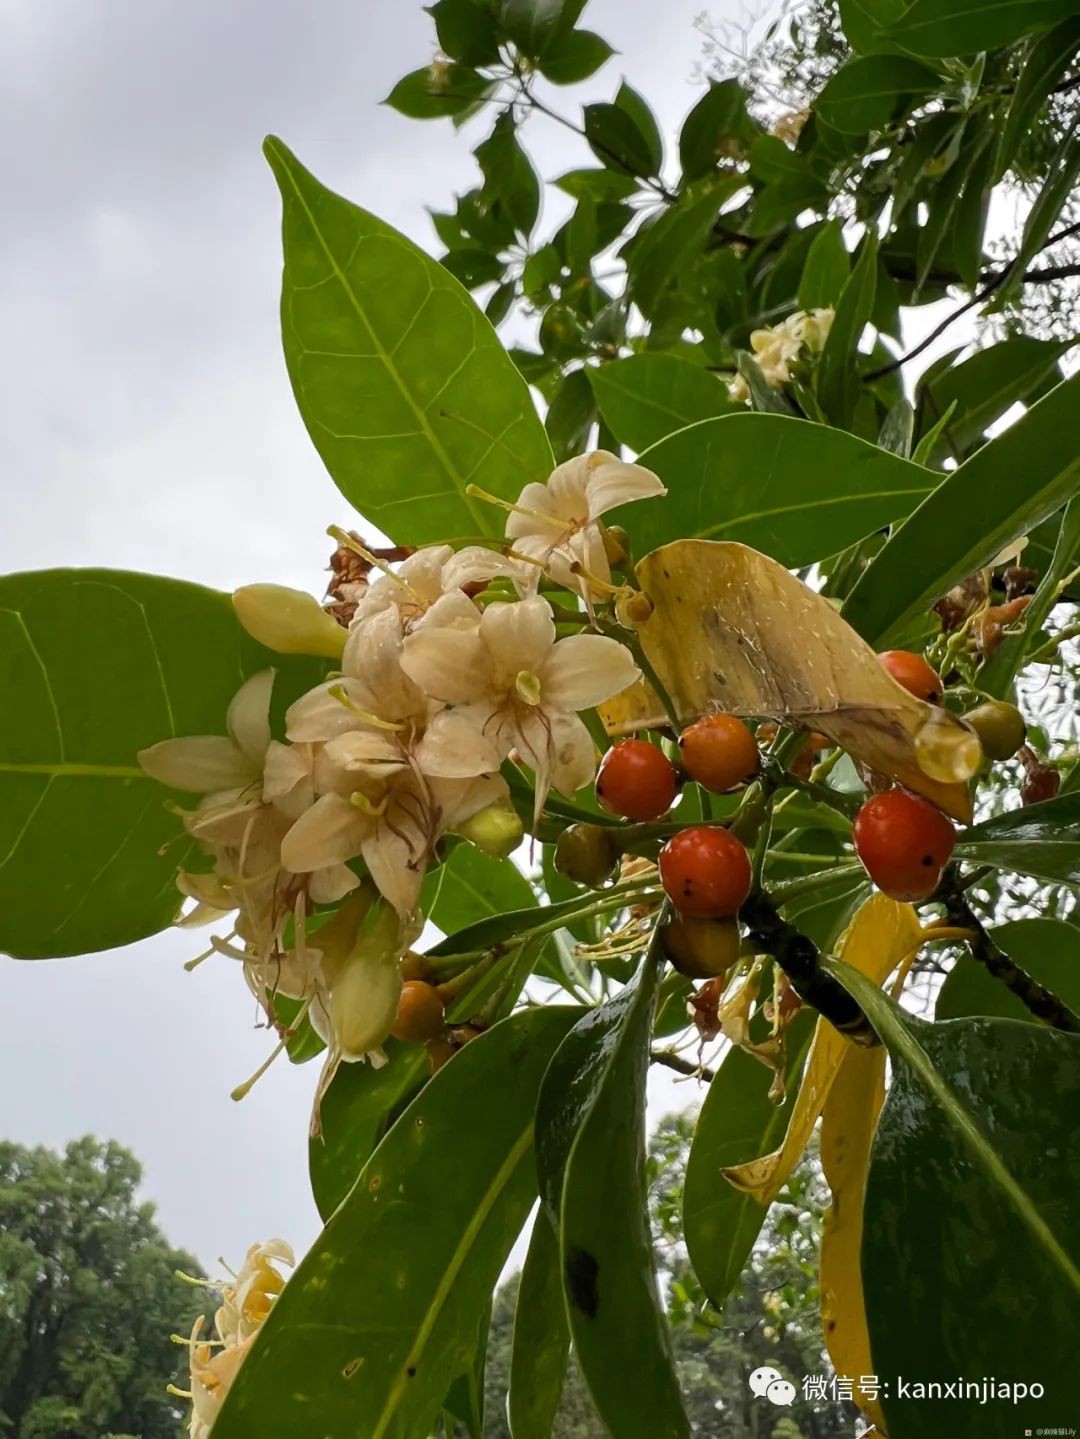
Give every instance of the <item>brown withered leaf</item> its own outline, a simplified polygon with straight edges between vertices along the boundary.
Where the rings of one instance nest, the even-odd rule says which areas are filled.
[[[889,676],[870,647],[825,600],[772,559],[739,543],[689,539],[672,543],[646,555],[637,567],[638,580],[654,606],[649,619],[636,630],[642,647],[683,723],[719,709],[746,717],[767,717],[818,730],[861,762],[921,794],[956,819],[970,823],[973,808],[967,785],[930,779],[916,761],[915,736],[933,718],[943,744],[970,742],[970,730],[951,714],[915,698]],[[610,734],[664,722],[663,710],[649,688],[639,684],[600,709]]]

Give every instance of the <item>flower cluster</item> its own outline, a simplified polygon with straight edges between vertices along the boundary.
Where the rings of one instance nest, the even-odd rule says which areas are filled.
[[[804,349],[813,355],[821,352],[831,327],[834,313],[831,308],[819,308],[808,311],[796,311],[777,326],[755,330],[750,337],[750,345],[763,377],[772,388],[779,388],[791,379],[789,365]],[[728,389],[730,398],[737,403],[749,403],[750,393],[745,377],[738,375],[730,383]]]
[[[234,596],[238,616],[252,635],[280,652],[331,656],[337,668],[285,712],[285,742],[272,739],[269,718],[274,672],[266,669],[245,682],[228,708],[227,735],[168,739],[139,753],[143,769],[166,785],[201,797],[183,816],[186,829],[213,863],[209,873],[181,872],[179,887],[196,905],[182,922],[213,921],[235,912],[234,929],[210,947],[241,960],[250,986],[275,1022],[271,999],[278,993],[300,1001],[315,1027],[331,1036],[332,1061],[375,1055],[392,1022],[393,982],[387,972],[376,1025],[355,1022],[376,971],[346,963],[361,949],[398,960],[420,931],[420,886],[442,836],[490,814],[516,823],[502,766],[509,760],[532,771],[536,817],[551,786],[569,795],[594,778],[597,751],[580,713],[604,702],[640,678],[633,655],[619,640],[593,630],[594,605],[614,592],[602,516],[618,504],[665,492],[655,474],[601,451],[559,465],[546,483],[529,483],[510,510],[503,545],[421,548],[391,569],[350,540],[361,559],[348,584],[348,628],[309,596],[272,586],[251,586]],[[348,925],[315,929],[308,922],[316,906],[338,903],[351,894]],[[584,609],[560,610],[561,637],[544,583],[575,593]],[[348,1007],[334,997],[347,986],[358,1002]]]
[[[189,1428],[190,1439],[207,1439],[230,1387],[259,1330],[286,1281],[277,1265],[295,1266],[293,1249],[283,1240],[277,1239],[249,1248],[244,1265],[231,1282],[191,1281],[218,1294],[222,1302],[215,1313],[210,1337],[204,1336],[205,1316],[197,1318],[189,1338],[173,1337],[189,1349],[190,1390],[184,1391],[169,1385],[169,1392],[193,1402]]]

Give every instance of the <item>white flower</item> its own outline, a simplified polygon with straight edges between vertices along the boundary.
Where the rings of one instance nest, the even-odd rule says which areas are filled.
[[[269,707],[275,671],[269,668],[252,676],[240,687],[229,706],[226,717],[227,736],[196,736],[164,740],[137,753],[138,762],[147,773],[169,787],[205,795],[237,789],[252,789],[254,802],[262,775],[264,757],[270,742]]]
[[[595,746],[578,712],[604,702],[634,682],[640,673],[628,649],[611,639],[584,633],[557,640],[551,608],[542,597],[488,605],[476,623],[467,624],[458,601],[450,595],[431,610],[422,626],[405,639],[402,667],[423,690],[454,707],[435,714],[416,750],[416,762],[431,779],[460,779],[493,772],[513,749],[535,772],[537,814],[550,785],[569,795],[591,780],[595,772]]]
[[[359,603],[353,621],[354,628],[390,607],[396,608],[405,628],[415,623],[446,593],[468,584],[487,581],[499,575],[516,578],[521,576],[521,566],[490,549],[480,546],[468,546],[455,553],[449,545],[434,545],[421,548],[402,562],[393,573],[385,573],[372,583]]]
[[[555,469],[546,483],[532,482],[526,485],[509,517],[506,532],[515,552],[533,561],[531,581],[523,587],[534,590],[543,569],[552,579],[590,600],[603,597],[611,576],[599,519],[617,506],[639,499],[665,495],[667,490],[657,476],[640,465],[626,463],[604,450],[569,460]]]
[[[830,308],[819,308],[809,311],[796,311],[777,326],[753,331],[750,337],[751,348],[765,382],[773,388],[779,388],[791,380],[789,362],[796,358],[804,346],[812,353],[820,353],[831,327],[834,311]],[[728,386],[729,397],[738,404],[748,402],[750,398],[749,387],[743,375],[737,375]]]

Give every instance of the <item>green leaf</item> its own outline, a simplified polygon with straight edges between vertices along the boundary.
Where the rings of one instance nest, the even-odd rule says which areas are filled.
[[[701,250],[724,200],[743,184],[739,176],[726,176],[698,193],[689,194],[663,213],[646,228],[640,231],[628,256],[629,281],[631,295],[646,318],[652,318],[663,293],[676,277]]]
[[[782,388],[771,385],[766,379],[754,355],[748,351],[739,351],[737,357],[738,373],[746,383],[749,393],[750,403],[754,412],[794,418],[795,410]]]
[[[443,1067],[382,1140],[351,1192],[291,1278],[247,1357],[215,1423],[215,1439],[247,1439],[252,1433],[318,1434],[329,1439],[374,1439],[428,1433],[451,1383],[472,1364],[478,1331],[493,1288],[536,1193],[532,1145],[533,1113],[540,1079],[551,1054],[581,1011],[549,1007],[520,1012],[478,1037]]]
[[[976,161],[991,138],[989,130],[979,130],[970,135],[956,160],[937,181],[927,197],[928,212],[925,223],[918,230],[916,245],[916,278],[912,299],[917,299],[931,274],[950,229],[955,223],[965,187]]]
[[[693,362],[676,355],[646,352],[590,368],[586,372],[605,422],[620,441],[639,453],[668,435],[698,421],[742,410],[728,399],[726,386],[713,374]]]
[[[448,935],[489,917],[499,915],[511,910],[525,910],[537,902],[531,885],[511,859],[498,860],[487,855],[470,843],[459,843],[444,864],[430,873],[425,883],[421,906],[427,920]]]
[[[687,1163],[683,1197],[684,1238],[695,1273],[712,1303],[720,1308],[737,1283],[767,1214],[754,1197],[726,1182],[723,1169],[766,1155],[781,1145],[792,1109],[791,1104],[779,1105],[768,1098],[772,1075],[757,1059],[738,1047],[730,1048],[709,1086],[699,1114]],[[808,1011],[798,1017],[789,1032],[785,1060],[785,1086],[790,1093],[796,1090],[814,1029],[815,1017]]]
[[[1051,800],[997,815],[963,832],[956,846],[956,857],[1010,872],[1029,875],[1045,882],[1080,886],[1080,793],[1070,793]]]
[[[761,129],[747,112],[748,91],[735,79],[720,81],[710,81],[708,89],[691,110],[683,124],[679,138],[679,155],[684,181],[692,181],[711,173],[722,158],[742,158]]]
[[[444,1408],[447,1413],[464,1425],[470,1439],[483,1439],[485,1402],[485,1379],[487,1348],[490,1324],[490,1308],[482,1314],[475,1343],[474,1358],[467,1371],[458,1377],[451,1386],[444,1401]]]
[[[902,16],[907,7],[908,0],[838,0],[842,29],[852,48],[862,54],[873,54],[891,50],[895,48],[885,33],[890,25]]]
[[[440,261],[444,268],[467,289],[472,289],[501,280],[504,273],[504,266],[499,257],[486,250],[474,248],[462,248],[449,251]]]
[[[1009,45],[1029,34],[1057,25],[1075,15],[1075,0],[914,0],[888,27],[888,36],[913,54],[936,58],[974,54]]]
[[[650,156],[650,175],[659,175],[663,161],[663,143],[658,123],[650,107],[642,95],[624,80],[620,85],[615,97],[615,105],[630,117],[639,133],[644,137]]]
[[[700,423],[666,438],[640,455],[640,462],[655,471],[669,488],[667,499],[621,507],[611,518],[628,529],[639,556],[678,538],[736,539],[770,555],[790,568],[827,557],[910,512],[932,486],[935,477],[924,469],[842,431],[783,416],[743,413]]]
[[[553,396],[546,419],[546,426],[556,462],[560,463],[584,452],[588,447],[588,440],[596,415],[596,406],[587,371],[580,368],[567,373]]]
[[[440,47],[450,58],[471,66],[495,64],[499,58],[499,30],[491,10],[478,5],[472,0],[436,0],[428,9],[434,20]]]
[[[591,1044],[587,1059],[563,1093],[562,1124],[571,1140],[564,1170],[559,1228],[564,1282],[575,1355],[601,1419],[612,1435],[649,1435],[651,1439],[686,1439],[690,1432],[676,1376],[656,1281],[648,1219],[645,1171],[645,1092],[660,956],[650,952],[635,982],[597,1012],[611,1024],[589,1015],[582,1022],[589,1040],[605,1039],[601,1047]],[[566,1076],[557,1051],[544,1086],[547,1091],[554,1075]],[[567,1038],[576,1061],[582,1053],[581,1028]],[[538,1135],[545,1111],[541,1106],[537,1115]]]
[[[834,320],[822,351],[817,379],[817,397],[832,424],[845,428],[849,426],[860,391],[858,367],[858,345],[873,308],[877,274],[877,236],[869,229],[861,244],[854,267],[837,303]]]
[[[1080,487],[1080,462],[1076,447],[1076,415],[1080,376],[1064,381],[1029,410],[1022,419],[980,449],[939,485],[890,539],[857,582],[844,607],[844,616],[869,642],[880,648],[957,582],[991,561],[1004,547],[1064,505]]]
[[[540,203],[540,181],[527,155],[516,140],[516,128],[512,113],[508,109],[498,117],[489,137],[477,147],[474,153],[485,177],[486,187],[493,191],[518,234],[527,240],[536,222]],[[503,265],[499,260],[500,274]]]
[[[873,55],[850,60],[830,78],[815,102],[815,109],[827,124],[844,134],[859,135],[885,128],[913,97],[927,93],[940,85],[940,78],[936,72],[916,61],[893,55]]]
[[[976,289],[983,263],[983,240],[994,179],[997,151],[997,135],[991,133],[984,136],[964,180],[963,190],[946,239],[946,249],[961,279],[970,291]]]
[[[878,441],[881,448],[905,458],[910,455],[914,424],[914,412],[907,398],[901,397],[889,410],[883,422]]]
[[[1049,94],[1065,73],[1080,46],[1080,17],[1073,16],[1043,35],[1034,43],[1024,64],[1009,107],[999,153],[997,171],[999,179],[1006,173]]]
[[[584,132],[590,147],[602,164],[641,177],[649,177],[654,173],[653,156],[648,139],[625,109],[615,104],[605,102],[586,105],[583,110]]]
[[[843,238],[843,225],[838,219],[826,223],[815,237],[810,247],[798,290],[799,307],[804,309],[835,307],[850,275],[850,260]]]
[[[549,1439],[563,1388],[570,1343],[569,1326],[564,1303],[558,1237],[545,1209],[541,1206],[536,1215],[519,1286],[514,1321],[507,1409],[512,1439]]]
[[[595,169],[584,168],[569,171],[552,183],[577,200],[587,196],[599,201],[618,201],[626,199],[637,192],[638,184],[633,176],[608,169]]]
[[[533,60],[538,59],[555,36],[563,19],[565,0],[502,0],[501,13],[501,25],[524,56]]]
[[[1080,1291],[1076,1237],[1080,1224],[1080,1149],[1074,1118],[1080,1101],[1080,1039],[1045,1027],[996,1019],[968,1019],[929,1025],[906,1014],[871,983],[842,964],[825,964],[858,999],[890,1049],[895,1073],[872,1152],[864,1210],[862,1273],[874,1368],[880,1375],[917,1377],[919,1382],[1042,1383],[1046,1395],[1036,1403],[1008,1403],[1009,1427],[1071,1410],[1071,1337]],[[893,1383],[881,1396],[890,1439],[919,1439],[956,1432],[956,1417],[909,1390],[905,1397]],[[972,1324],[973,1295],[993,1324]]]
[[[1080,1013],[1080,930],[1074,924],[1046,918],[1015,920],[995,927],[989,932],[996,945],[1029,975],[1047,988],[1075,1012]],[[940,1021],[981,1015],[1037,1022],[1031,1012],[981,964],[968,954],[962,954],[950,971],[938,995],[934,1016]]]
[[[922,377],[917,395],[920,413],[935,421],[956,400],[957,410],[949,425],[949,433],[956,448],[962,452],[981,441],[987,429],[1005,414],[1014,403],[1026,401],[1054,372],[1060,358],[1073,345],[1072,341],[1041,340],[1027,335],[1012,338],[978,351],[960,364],[948,367],[940,375]],[[933,458],[939,462],[951,452],[946,444],[939,443],[935,448]]]
[[[455,116],[469,109],[482,97],[490,82],[467,65],[451,64],[443,67],[429,66],[411,72],[398,81],[383,103],[409,118],[418,119],[434,119]]]
[[[992,696],[1006,697],[1024,664],[1026,655],[1034,646],[1045,622],[1061,598],[1063,583],[1073,571],[1075,558],[1080,547],[1080,501],[1074,498],[1064,512],[1053,556],[1040,581],[1037,590],[1025,612],[1018,633],[1005,633],[998,648],[979,670],[978,683],[981,690]]]
[[[1080,116],[1074,116],[1071,124],[1062,136],[1056,151],[1049,161],[1047,181],[1039,189],[1027,217],[1018,253],[1011,265],[1008,277],[994,295],[994,308],[1001,308],[1009,297],[1020,285],[1030,262],[1046,245],[1055,221],[1068,201],[1080,170],[1080,136],[1077,132]]]
[[[542,74],[552,83],[566,85],[580,82],[590,77],[615,53],[612,46],[598,34],[584,30],[569,30],[558,35],[544,51],[539,67]]]
[[[283,340],[290,377],[304,422],[335,483],[362,514],[395,542],[417,544],[460,533],[500,535],[504,524],[496,508],[466,494],[469,483],[511,499],[527,481],[546,477],[552,466],[550,448],[525,383],[491,327],[459,284],[439,265],[392,228],[324,188],[277,139],[269,138],[264,148],[283,195],[285,262],[282,301]]]
[[[278,670],[276,711],[320,680],[326,668],[321,661],[273,655],[242,632],[227,595],[184,582],[131,572],[88,569],[41,571],[0,577],[0,682],[6,699],[0,721],[0,950],[19,958],[44,958],[109,949],[132,943],[169,926],[182,901],[174,883],[177,869],[199,855],[167,802],[193,808],[195,796],[166,791],[140,770],[136,752],[167,738],[225,732],[226,707],[246,676],[273,665]]]

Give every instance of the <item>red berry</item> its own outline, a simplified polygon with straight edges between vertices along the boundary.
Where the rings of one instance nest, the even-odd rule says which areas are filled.
[[[935,704],[941,702],[944,687],[940,676],[921,655],[903,650],[891,650],[877,654],[879,661],[895,681],[917,698]]]
[[[601,763],[596,781],[596,795],[602,807],[612,813],[633,821],[644,822],[658,818],[670,809],[678,790],[678,773],[664,753],[654,745],[642,740],[626,739],[614,744]]]
[[[749,894],[752,879],[750,861],[745,847],[724,828],[696,826],[684,830],[672,837],[659,853],[659,867],[663,886],[676,909],[691,918],[720,919],[733,917]]]
[[[707,715],[684,730],[679,740],[683,768],[691,778],[708,790],[718,793],[734,789],[752,777],[760,766],[760,756],[754,736],[742,720],[731,714],[718,713]]]
[[[874,883],[885,894],[899,901],[915,901],[927,898],[937,888],[943,868],[951,856],[955,841],[955,830],[947,817],[925,800],[904,790],[897,789],[871,797],[860,809],[854,821],[854,841],[856,852]]]

